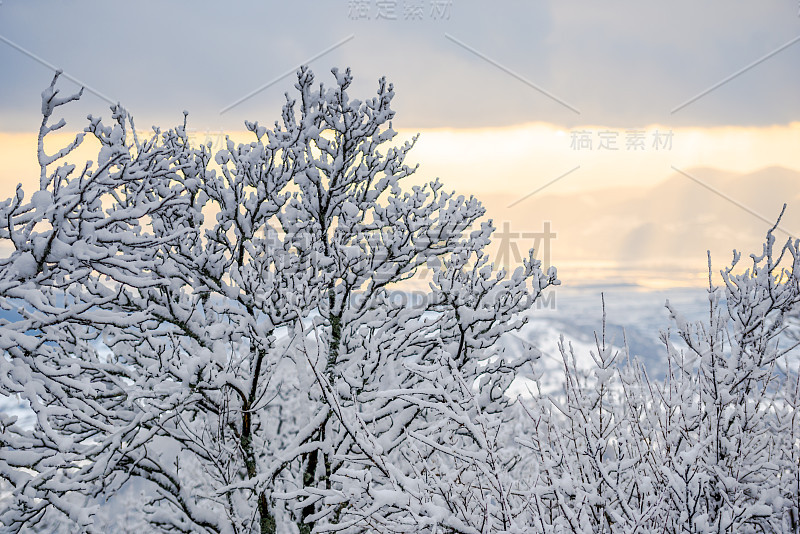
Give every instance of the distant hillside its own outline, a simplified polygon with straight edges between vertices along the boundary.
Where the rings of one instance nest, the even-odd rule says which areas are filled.
[[[503,221],[510,221],[512,231],[541,231],[544,221],[549,221],[557,236],[552,245],[552,264],[583,262],[588,264],[625,265],[632,268],[666,270],[675,268],[702,272],[706,262],[706,251],[710,249],[716,266],[729,262],[733,248],[749,253],[758,250],[770,225],[748,211],[756,213],[769,221],[775,221],[784,202],[789,204],[780,228],[800,237],[800,172],[772,166],[749,174],[736,174],[709,168],[695,168],[684,171],[709,188],[679,173],[673,173],[657,185],[647,188],[617,188],[562,195],[539,194],[508,208],[517,199],[509,195],[480,195],[489,214],[500,228]],[[533,241],[521,242],[520,248],[531,246]],[[782,241],[788,234],[779,232],[777,236]]]

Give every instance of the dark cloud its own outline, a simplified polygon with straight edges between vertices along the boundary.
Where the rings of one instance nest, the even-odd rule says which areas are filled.
[[[548,121],[569,126],[588,123],[622,127],[655,123],[686,125],[787,123],[800,118],[799,42],[676,113],[670,110],[799,35],[800,23],[794,1],[636,2],[632,0],[598,2],[512,2],[404,0],[393,1],[395,20],[377,19],[378,3],[342,0],[279,2],[141,1],[134,3],[67,0],[38,1],[6,0],[0,6],[0,34],[132,109],[140,125],[177,123],[184,108],[191,112],[190,122],[199,129],[240,129],[243,119],[274,121],[292,78],[284,79],[221,116],[219,110],[352,34],[356,37],[311,64],[320,79],[329,80],[330,66],[351,66],[357,78],[352,95],[372,94],[377,77],[385,75],[396,84],[399,126],[415,127],[504,125],[533,121]],[[0,43],[0,130],[32,130],[38,125],[39,93],[51,81],[51,71],[4,43]],[[101,114],[108,104],[88,94],[71,121],[89,112]],[[582,111],[579,115],[531,87],[528,81]],[[497,63],[492,64],[445,37],[446,33]],[[368,8],[364,18],[356,21],[359,4]],[[405,11],[418,4],[423,11]]]

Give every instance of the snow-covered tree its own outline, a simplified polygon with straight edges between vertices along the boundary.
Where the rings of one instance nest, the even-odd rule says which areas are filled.
[[[364,101],[349,99],[350,73],[334,70],[333,86],[316,85],[311,71],[298,70],[295,98],[289,98],[273,128],[245,123],[255,140],[211,153],[210,146],[191,146],[184,125],[141,139],[128,112],[113,105],[110,123],[91,116],[84,133],[52,155],[45,150],[46,136],[66,123],[50,121],[56,109],[81,95],[60,96],[56,77],[42,96],[43,119],[39,134],[40,189],[27,198],[19,186],[14,197],[0,204],[0,237],[11,252],[0,261],[0,305],[16,318],[0,322],[0,394],[21,396],[37,417],[32,428],[3,415],[0,421],[0,476],[8,486],[0,516],[4,528],[14,533],[67,521],[74,531],[102,532],[108,509],[137,501],[137,521],[163,532],[222,532],[437,531],[478,532],[507,518],[489,493],[478,489],[478,504],[453,513],[446,491],[450,462],[458,462],[465,481],[488,472],[500,481],[503,469],[489,439],[509,401],[504,394],[523,358],[503,357],[497,339],[525,323],[520,317],[546,286],[557,283],[555,269],[543,274],[532,254],[514,273],[496,272],[485,252],[493,228],[478,200],[446,192],[438,180],[403,190],[402,181],[416,171],[403,163],[415,140],[390,148],[393,87],[381,78],[376,96]],[[390,297],[410,284],[421,267],[434,271],[423,306],[410,307]],[[101,144],[96,159],[77,167],[66,159],[88,134]]]
[[[605,533],[800,532],[800,368],[796,325],[800,310],[800,242],[791,239],[778,249],[771,229],[761,252],[742,270],[740,253],[722,273],[723,287],[708,285],[709,318],[691,323],[668,303],[672,327],[662,334],[668,373],[652,379],[624,341],[607,338],[604,318],[587,368],[562,338],[563,384],[559,392],[537,390],[539,351],[505,354],[503,337],[520,328],[541,290],[558,283],[554,269],[544,274],[532,252],[515,272],[496,271],[486,251],[493,228],[478,200],[447,192],[438,180],[405,188],[416,169],[403,163],[417,139],[392,147],[393,87],[381,79],[375,97],[362,101],[349,98],[350,72],[333,71],[333,86],[319,85],[304,67],[278,121],[270,128],[247,122],[254,141],[213,150],[189,143],[186,124],[142,139],[125,109],[113,106],[110,123],[90,116],[85,132],[51,155],[44,145],[49,133],[64,127],[52,114],[81,95],[60,96],[56,76],[43,96],[39,140],[40,188],[27,199],[21,188],[0,206],[0,238],[7,253],[0,261],[0,395],[17,396],[29,405],[33,423],[0,413],[0,522],[4,532],[250,532]],[[516,404],[507,394],[520,367],[534,368],[531,394]],[[77,166],[67,160],[88,134],[100,145],[96,160]],[[419,287],[421,270],[432,272],[421,303],[396,297]]]

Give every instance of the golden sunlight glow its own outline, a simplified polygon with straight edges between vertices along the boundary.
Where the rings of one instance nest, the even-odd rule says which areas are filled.
[[[800,121],[786,125],[759,127],[672,128],[656,124],[634,129],[587,125],[566,130],[558,125],[538,123],[492,129],[441,129],[423,130],[412,157],[421,164],[420,172],[427,177],[439,176],[449,186],[465,192],[527,193],[545,185],[579,165],[579,170],[547,187],[547,193],[584,191],[622,186],[651,186],[673,173],[671,165],[686,170],[697,167],[708,167],[736,173],[749,173],[765,167],[778,166],[800,171]],[[642,138],[636,146],[637,130]],[[406,138],[414,132],[401,132]],[[657,137],[660,143],[658,147],[653,146]]]
[[[572,280],[608,279],[618,275],[643,287],[665,287],[672,285],[703,285],[705,281],[705,250],[710,249],[717,261],[727,261],[732,247],[749,252],[761,243],[768,224],[780,210],[778,200],[791,203],[782,228],[794,233],[800,231],[800,210],[796,198],[784,198],[793,188],[776,193],[756,186],[737,200],[754,209],[748,213],[686,178],[688,193],[669,197],[673,203],[694,199],[700,202],[689,221],[680,206],[667,209],[669,198],[647,199],[650,190],[676,174],[673,167],[705,178],[716,172],[733,176],[773,167],[800,173],[800,121],[786,125],[755,127],[674,128],[656,124],[634,129],[589,125],[569,129],[547,122],[485,129],[424,129],[407,163],[421,165],[411,183],[421,183],[440,177],[446,189],[481,198],[497,229],[505,226],[522,236],[541,231],[545,222],[559,235],[552,244],[552,263]],[[27,197],[39,188],[35,133],[0,133],[0,198],[12,197],[17,183],[22,183]],[[534,244],[532,240],[505,243],[498,236],[491,255],[518,256]],[[630,203],[614,211],[602,207],[616,199],[633,198],[639,194],[658,209],[635,213]],[[90,138],[69,158],[76,165],[96,158],[98,145]],[[224,134],[194,131],[189,138],[197,144],[211,142],[213,151],[224,145]],[[48,154],[68,144],[73,134],[55,133],[48,136]],[[251,132],[227,132],[235,142],[252,141]],[[401,130],[394,144],[410,139],[417,132]],[[513,256],[510,266],[519,263]]]
[[[547,187],[546,193],[585,191],[622,186],[651,186],[672,173],[671,165],[683,169],[706,167],[739,173],[748,173],[765,167],[778,166],[800,171],[800,121],[791,124],[762,127],[671,128],[664,125],[651,125],[635,129],[644,134],[643,145],[627,147],[626,143],[636,137],[632,129],[587,125],[567,130],[557,124],[541,123],[482,129],[422,129],[417,145],[410,155],[411,163],[420,163],[419,180],[428,180],[439,176],[447,186],[468,194],[481,192],[525,194],[547,184],[573,168],[580,166],[579,170]],[[38,165],[36,159],[36,133],[0,133],[0,196],[9,197],[20,181],[27,191],[38,185]],[[89,142],[71,158],[75,163],[94,158],[97,147]],[[68,142],[74,134],[54,133],[48,137],[50,152]],[[193,134],[196,143],[211,141],[219,147],[224,138],[214,132]],[[228,132],[235,141],[249,140],[252,135],[248,132]],[[399,131],[398,140],[408,140],[416,131]],[[615,139],[616,151],[600,145],[608,139]],[[664,134],[671,132],[671,147],[664,146]],[[653,144],[657,135],[661,135],[662,145],[656,149]]]

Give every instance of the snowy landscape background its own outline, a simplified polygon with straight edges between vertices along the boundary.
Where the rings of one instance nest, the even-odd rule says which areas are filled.
[[[112,525],[128,532],[290,533],[333,532],[528,532],[532,529],[583,532],[703,532],[800,532],[800,353],[780,354],[800,328],[800,256],[795,239],[800,236],[800,17],[796,1],[555,2],[452,0],[354,0],[218,3],[210,0],[116,4],[95,0],[1,0],[0,5],[0,287],[0,393],[0,428],[0,532],[72,532],[91,524],[90,506],[99,529]],[[788,270],[780,279],[762,261],[754,278],[744,274],[770,232]],[[66,158],[79,166],[71,178],[44,155],[66,146],[88,124],[86,140]],[[355,148],[340,127],[345,110],[383,131],[381,141],[359,129]],[[709,280],[741,300],[710,318]],[[301,124],[280,110],[300,90]],[[486,251],[502,275],[471,272]],[[99,181],[75,177],[87,159],[96,162]],[[167,135],[145,147],[127,137],[152,135],[151,125]],[[744,258],[734,271],[720,275],[736,249]],[[480,228],[475,197],[496,229]],[[565,369],[564,347],[573,348],[578,370]],[[79,101],[54,101],[54,86],[62,97],[84,88]],[[18,306],[39,313],[23,329]],[[386,149],[414,140],[409,156]],[[366,287],[375,290],[360,306],[352,296]],[[307,142],[295,146],[274,120]],[[57,292],[73,284],[77,306]],[[670,319],[666,301],[689,322]],[[127,163],[101,168],[111,154]],[[625,352],[647,372],[625,365]],[[413,175],[394,163],[419,164]],[[514,331],[518,311],[527,323]],[[46,130],[64,116],[65,127]]]
[[[700,286],[663,289],[655,289],[644,286],[616,282],[610,279],[595,284],[573,287],[566,285],[549,291],[528,315],[529,322],[520,332],[505,339],[505,350],[510,354],[522,353],[526,344],[533,345],[545,354],[537,364],[537,370],[543,374],[542,384],[547,390],[558,391],[563,385],[561,371],[563,364],[557,345],[561,336],[575,347],[581,368],[589,369],[592,364],[590,353],[596,351],[595,334],[602,334],[603,298],[605,303],[607,340],[620,351],[626,339],[632,356],[641,359],[653,378],[659,378],[666,370],[665,348],[658,334],[670,326],[669,314],[664,305],[667,299],[679,308],[688,320],[702,320],[708,313],[708,299],[706,290]],[[32,413],[14,399],[0,397],[0,410],[19,417],[28,424],[33,424]],[[527,396],[530,384],[525,380],[519,380],[510,393]],[[0,312],[0,318],[14,317],[12,313]],[[530,375],[530,369],[523,369],[522,376]],[[413,302],[413,296],[409,296],[409,302]],[[652,273],[663,276],[667,273]],[[618,280],[626,274],[620,273]]]

